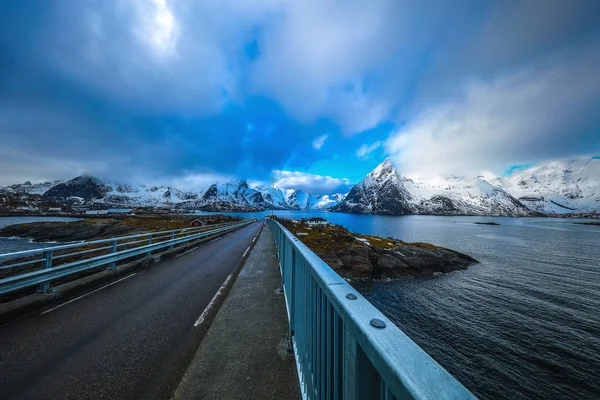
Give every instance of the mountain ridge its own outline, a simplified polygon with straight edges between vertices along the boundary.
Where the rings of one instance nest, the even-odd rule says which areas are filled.
[[[252,186],[245,180],[233,180],[210,185],[206,190],[184,190],[170,186],[134,185],[102,180],[91,176],[79,176],[70,180],[38,183],[25,182],[0,188],[0,210],[45,206],[80,206],[88,208],[120,208],[159,207],[175,209],[198,209],[210,211],[258,211],[270,209],[289,210],[314,210],[397,215],[470,215],[493,216],[575,216],[600,214],[600,158],[580,157],[572,159],[548,161],[513,173],[505,177],[491,179],[450,175],[426,179],[404,177],[387,158],[346,194],[337,194],[316,196],[299,189]]]
[[[83,175],[64,181],[45,182],[34,184],[30,182],[0,187],[0,209],[4,205],[18,205],[22,207],[36,207],[43,202],[70,207],[75,206],[90,208],[125,208],[148,207],[165,207],[177,209],[199,209],[223,211],[260,211],[269,209],[327,210],[338,204],[345,196],[338,194],[317,196],[295,189],[290,193],[302,193],[302,204],[296,201],[290,202],[286,195],[290,190],[263,186],[251,187],[246,180],[234,180],[210,185],[206,191],[198,190],[183,190],[169,186],[135,185],[101,180],[92,176]]]
[[[467,215],[510,216],[563,215],[596,214],[600,213],[600,160],[590,157],[582,157],[577,159],[549,161],[502,178],[488,180],[481,176],[473,178],[450,175],[427,179],[412,179],[400,174],[388,157],[360,182],[353,187],[343,201],[331,211],[400,215],[422,214],[427,215]]]

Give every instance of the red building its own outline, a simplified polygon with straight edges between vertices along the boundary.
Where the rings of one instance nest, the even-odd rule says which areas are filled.
[[[190,227],[202,227],[206,225],[205,222],[199,219],[196,219],[190,222]]]

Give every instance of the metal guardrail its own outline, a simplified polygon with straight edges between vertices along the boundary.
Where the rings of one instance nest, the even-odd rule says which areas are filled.
[[[476,397],[435,361],[313,252],[277,221],[267,220],[274,236],[281,271],[290,326],[290,337],[293,344],[303,398],[310,399],[473,399]]]
[[[22,268],[41,263],[41,269],[14,275],[0,280],[0,295],[34,286],[39,285],[38,292],[44,293],[49,291],[51,281],[108,264],[109,269],[115,269],[118,261],[145,254],[149,257],[152,252],[209,236],[234,230],[257,221],[250,220],[246,221],[226,223],[207,226],[155,232],[99,240],[10,253],[0,254],[0,265],[0,269]],[[55,260],[104,251],[108,253],[57,265],[52,265]],[[17,260],[11,264],[1,264],[8,261]],[[24,257],[36,257],[32,259],[20,260]],[[71,252],[68,251],[86,248],[83,250]],[[101,247],[88,248],[100,245]]]

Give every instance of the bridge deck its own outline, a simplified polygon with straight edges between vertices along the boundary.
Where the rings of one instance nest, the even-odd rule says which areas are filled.
[[[154,399],[169,398],[178,384],[195,352],[212,315],[203,324],[197,324],[199,317],[203,315],[215,294],[231,274],[237,270],[259,230],[260,224],[252,224],[218,239],[200,245],[198,249],[161,263],[64,303],[57,307],[0,328],[0,399]]]
[[[288,331],[288,323],[283,295],[280,291],[281,281],[272,232],[266,223],[263,231],[231,290],[210,327],[174,396],[176,400],[202,399],[299,399],[300,395],[296,367],[293,355],[285,350],[285,338]]]

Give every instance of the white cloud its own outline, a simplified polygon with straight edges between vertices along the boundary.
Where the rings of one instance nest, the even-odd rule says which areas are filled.
[[[206,190],[211,185],[218,182],[226,182],[235,178],[232,176],[211,172],[204,173],[188,173],[179,178],[172,179],[171,181],[165,183],[182,190]]]
[[[147,1],[141,2],[137,1],[133,2],[134,6],[138,11],[138,22],[134,27],[134,31],[140,41],[146,44],[159,57],[171,56],[175,55],[177,42],[180,32],[178,23],[174,16],[172,11],[167,4],[166,0],[151,0],[149,5]]]
[[[314,149],[320,150],[329,136],[330,135],[324,134],[326,135],[322,135],[313,140],[312,145]]]
[[[384,143],[383,141],[377,141],[370,145],[364,144],[360,146],[356,153],[357,157],[365,159],[369,158],[370,153],[371,153],[381,147]]]
[[[488,81],[475,81],[464,86],[460,97],[448,102],[432,106],[409,120],[407,124],[391,135],[386,144],[386,151],[391,154],[393,161],[407,174],[438,174],[453,173],[474,175],[484,170],[499,173],[509,165],[535,162],[556,156],[572,155],[590,151],[584,148],[590,145],[590,131],[582,128],[598,117],[596,108],[600,100],[600,55],[594,48],[587,52],[576,56],[553,59],[551,64],[523,69],[510,75],[500,76]]]
[[[371,128],[387,115],[389,105],[386,101],[370,93],[370,87],[364,80],[364,75],[385,63],[403,43],[405,36],[401,33],[406,16],[396,0],[376,0],[372,1],[352,0],[341,3],[334,0],[307,0],[302,1],[283,1],[277,4],[272,15],[277,16],[266,24],[259,39],[261,54],[253,65],[252,78],[256,90],[278,99],[289,113],[301,121],[311,122],[320,117],[334,118],[340,125],[344,133],[349,134]]]
[[[299,188],[306,192],[316,195],[329,194],[337,192],[346,192],[353,185],[347,178],[334,178],[330,176],[325,176],[295,171],[274,170],[275,186],[279,188],[290,189],[294,189]]]

